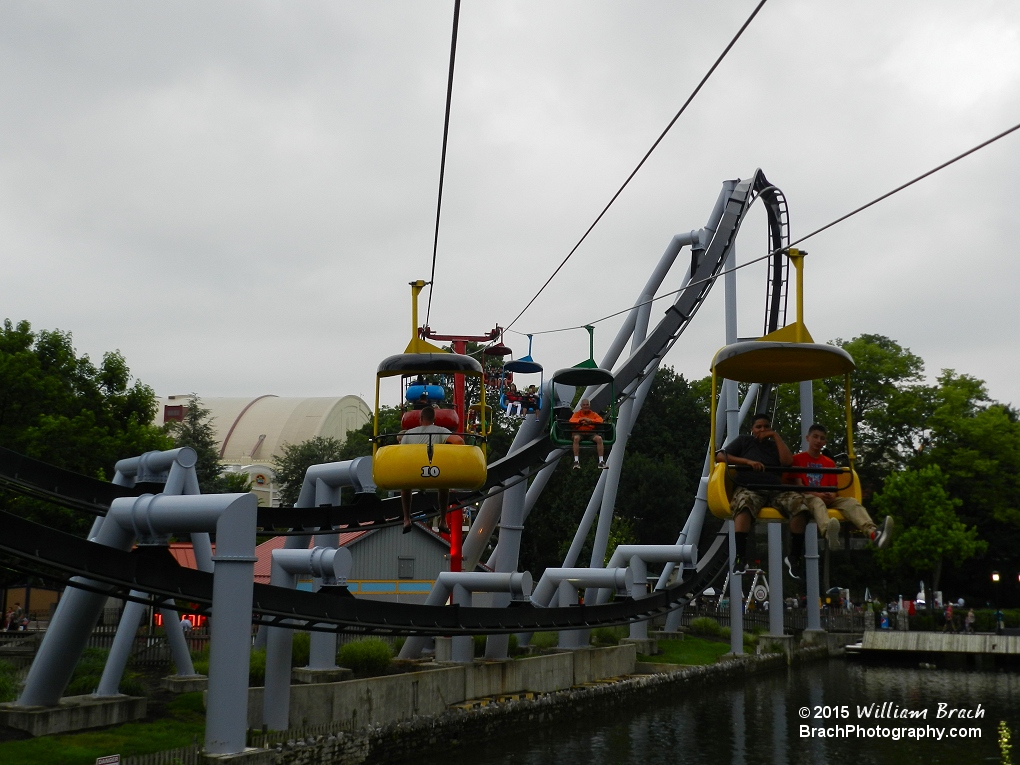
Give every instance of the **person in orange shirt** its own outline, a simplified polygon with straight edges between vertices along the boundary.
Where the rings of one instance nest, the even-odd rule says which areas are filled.
[[[581,439],[594,441],[598,457],[600,470],[608,467],[604,460],[604,446],[602,436],[594,432],[597,425],[603,423],[603,418],[590,408],[590,400],[582,399],[580,403],[580,409],[573,413],[570,422],[573,433],[573,470],[580,470],[579,460],[580,444]]]

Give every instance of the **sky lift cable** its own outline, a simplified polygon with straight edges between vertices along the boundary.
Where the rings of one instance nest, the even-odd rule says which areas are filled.
[[[762,256],[753,259],[729,269],[722,270],[715,276],[689,283],[681,288],[633,305],[584,324],[549,330],[534,331],[526,333],[515,330],[508,330],[521,336],[547,334],[584,329],[588,325],[596,324],[626,313],[640,306],[647,305],[680,293],[688,287],[698,285],[760,262],[807,240],[848,219],[966,157],[1020,129],[1019,123],[990,138],[945,162],[859,207],[793,241],[787,246],[773,250]]]
[[[453,18],[447,92],[446,99],[438,196],[431,271],[429,282],[429,295],[426,314],[425,326],[428,326],[433,292],[439,233],[446,160],[454,74],[458,32],[460,7],[460,0],[455,0]]]
[[[519,314],[505,328],[510,329],[531,306],[585,240],[644,164],[688,107],[767,1],[761,0],[718,57],[678,111],[607,204],[547,280]]]

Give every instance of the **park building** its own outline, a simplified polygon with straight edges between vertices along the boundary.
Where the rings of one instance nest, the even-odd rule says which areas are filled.
[[[248,473],[261,506],[279,506],[278,494],[270,464],[286,444],[298,444],[315,437],[329,437],[344,442],[349,432],[359,429],[371,420],[372,411],[359,396],[349,395],[338,397],[285,397],[266,394],[253,397],[200,397],[202,407],[208,409],[218,446],[220,462],[227,471]],[[191,394],[158,397],[156,424],[183,420]]]

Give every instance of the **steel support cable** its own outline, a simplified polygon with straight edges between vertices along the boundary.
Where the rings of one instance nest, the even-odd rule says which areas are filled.
[[[454,74],[459,22],[460,0],[455,0],[452,29],[448,84],[446,99],[439,185],[432,260],[429,284],[429,295],[427,307],[425,325],[428,326],[433,292],[437,254],[446,160]]]
[[[596,324],[629,312],[639,307],[653,303],[678,294],[688,287],[711,280],[770,258],[813,237],[858,214],[919,182],[1020,129],[1019,123],[943,163],[857,208],[795,240],[788,245],[774,249],[763,255],[729,269],[722,270],[714,276],[707,277],[699,282],[691,282],[684,287],[635,304],[592,321],[587,322],[587,326]],[[584,329],[586,324],[549,330],[535,331],[524,333],[514,330],[508,330],[520,335],[537,335]]]
[[[584,241],[635,176],[703,87],[767,1],[760,1],[706,73],[681,107],[604,208],[538,291],[519,314],[505,328],[510,329],[538,298]]]

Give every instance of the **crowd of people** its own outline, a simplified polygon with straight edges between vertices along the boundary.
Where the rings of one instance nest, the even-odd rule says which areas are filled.
[[[23,631],[27,629],[30,621],[29,616],[24,610],[19,602],[16,602],[13,607],[8,609],[5,616],[4,631]]]

